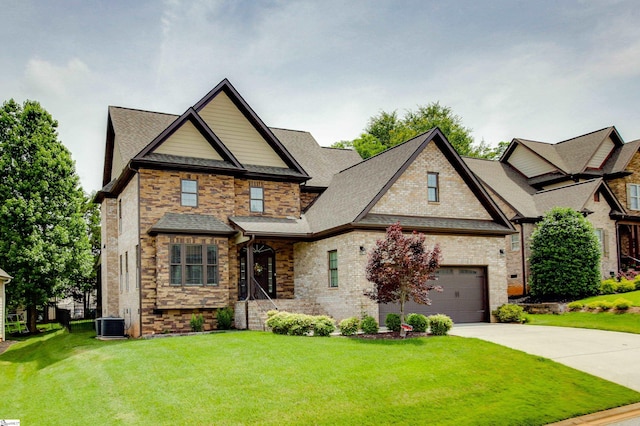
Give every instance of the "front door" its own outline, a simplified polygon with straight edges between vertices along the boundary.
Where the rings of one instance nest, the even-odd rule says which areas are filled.
[[[257,299],[261,299],[265,298],[261,291],[253,286],[256,284],[259,285],[270,298],[276,299],[276,284],[275,261],[275,251],[270,247],[264,244],[257,243],[253,245],[253,263],[250,267],[255,282],[247,286],[252,289],[251,294],[252,298]],[[246,247],[241,250],[241,260],[240,264],[241,270],[241,278],[247,275],[246,266]]]

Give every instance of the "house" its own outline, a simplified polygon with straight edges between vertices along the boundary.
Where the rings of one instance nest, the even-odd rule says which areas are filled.
[[[426,233],[428,245],[440,244],[444,258],[438,281],[446,290],[434,295],[431,312],[449,313],[458,321],[490,321],[490,311],[507,301],[505,236],[515,232],[512,224],[437,128],[363,162],[354,151],[322,148],[309,133],[267,127],[228,80],[224,80],[181,116],[116,107],[109,107],[102,190],[95,196],[102,210],[101,316],[124,317],[128,335],[136,336],[173,331],[187,331],[192,314],[203,314],[207,330],[215,327],[216,310],[228,306],[235,307],[237,328],[261,328],[267,309],[278,309],[327,313],[338,320],[365,312],[381,319],[394,306],[379,306],[362,294],[370,285],[365,278],[366,254],[389,225],[398,222],[407,230]]]
[[[0,269],[0,342],[4,341],[6,340],[5,331],[5,322],[7,314],[6,309],[6,300],[5,285],[11,281],[12,277],[7,274],[4,270]]]
[[[601,266],[602,277],[606,278],[617,274],[619,270],[635,265],[639,256],[638,242],[640,219],[640,141],[625,143],[613,126],[553,144],[517,138],[513,140],[499,160],[494,161],[466,158],[465,162],[480,180],[514,225],[518,233],[506,237],[509,290],[510,295],[526,294],[529,271],[527,260],[530,254],[528,241],[537,223],[547,211],[554,207],[570,207],[584,214],[594,227],[601,244],[602,255]]]

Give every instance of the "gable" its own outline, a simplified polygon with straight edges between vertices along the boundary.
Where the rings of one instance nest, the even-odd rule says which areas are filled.
[[[220,155],[211,145],[200,132],[191,121],[185,121],[177,130],[157,147],[152,152],[160,154],[164,154],[180,156],[216,160],[224,161]]]
[[[611,137],[607,137],[602,143],[589,161],[585,167],[595,169],[600,169],[605,161],[609,156],[614,148],[615,148],[615,144]]]
[[[492,220],[491,216],[459,174],[435,143],[431,142],[425,148],[409,166],[387,190],[369,212],[373,214],[382,214],[467,219]],[[438,174],[439,202],[428,202],[427,197],[427,174],[430,172]]]
[[[244,165],[254,165],[287,168],[286,164],[239,109],[224,91],[220,91],[206,106],[199,110],[199,115],[240,163]]]
[[[509,163],[528,178],[529,178],[556,171],[558,169],[534,153],[521,145],[518,145],[511,154],[508,159]]]

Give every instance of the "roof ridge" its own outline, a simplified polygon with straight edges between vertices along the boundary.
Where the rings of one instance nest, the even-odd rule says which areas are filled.
[[[596,133],[606,130],[612,129],[616,128],[613,126],[609,126],[604,128],[590,132],[564,140],[555,143],[552,145],[558,145],[567,142],[569,142],[576,139],[595,134]]]
[[[421,137],[426,137],[426,135],[431,134],[438,127],[435,127],[414,137],[408,140],[388,148],[385,150],[365,159],[360,162],[349,167],[339,172],[338,174],[342,173],[354,167],[360,166],[377,157],[383,154],[385,154],[410,142],[412,142]]]
[[[581,185],[589,184],[594,183],[594,182],[600,180],[604,180],[600,177],[596,178],[589,179],[581,182],[575,182],[572,184],[561,186],[559,187],[546,189],[538,191],[533,195],[536,195],[546,193],[562,189],[565,189]]]
[[[281,130],[293,132],[304,133],[309,133],[310,135],[310,132],[305,130],[290,129],[279,127],[268,126],[270,129],[275,130]]]
[[[148,110],[135,108],[117,106],[113,105],[109,105],[108,108],[114,108],[127,110],[141,112],[149,113],[153,114],[168,115],[178,117],[181,115],[170,113],[161,112]]]

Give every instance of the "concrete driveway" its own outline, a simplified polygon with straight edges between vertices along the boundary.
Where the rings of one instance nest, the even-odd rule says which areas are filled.
[[[478,338],[532,354],[544,357],[635,390],[640,392],[640,368],[636,365],[640,359],[640,334],[635,334],[574,328],[511,324],[465,324],[455,325],[449,334],[464,337]]]

